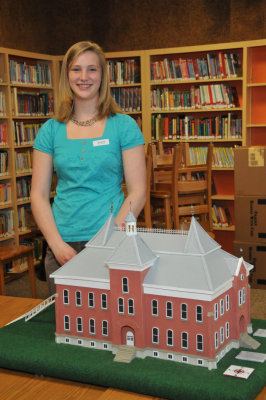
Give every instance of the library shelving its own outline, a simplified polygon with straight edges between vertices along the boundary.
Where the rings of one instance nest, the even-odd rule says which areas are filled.
[[[147,81],[146,74],[146,70],[144,60],[144,51],[126,51],[122,52],[118,52],[106,53],[107,63],[112,96],[113,96],[123,112],[128,114],[135,119],[139,126],[142,130],[144,135],[148,132],[148,128],[146,125],[146,117],[147,111],[143,105],[143,96],[145,92],[144,87]],[[144,140],[149,141],[149,137],[148,133]]]
[[[266,145],[266,116],[265,112],[266,102],[266,40],[260,41],[252,41],[247,43],[247,65],[246,84],[247,96],[246,119],[246,145]]]
[[[30,193],[32,160],[32,148],[33,142],[39,128],[54,112],[58,78],[58,62],[57,57],[48,55],[4,48],[0,48],[0,215],[1,221],[0,246],[24,243],[28,239],[36,235],[37,228],[33,221],[30,208]]]
[[[232,245],[234,230],[234,223],[233,202],[234,198],[233,183],[233,147],[243,145],[245,138],[243,117],[245,102],[244,75],[245,69],[243,65],[245,58],[245,49],[241,43],[228,43],[223,44],[149,50],[146,56],[149,69],[149,98],[148,113],[149,129],[152,141],[163,140],[165,150],[180,141],[188,142],[190,146],[190,157],[191,163],[195,162],[201,151],[206,152],[208,142],[212,142],[214,146],[213,177],[213,211],[224,212],[228,222],[222,224],[218,222],[214,226],[217,242],[221,238],[222,245],[228,250],[232,250]],[[230,192],[227,186],[227,178],[230,183]]]

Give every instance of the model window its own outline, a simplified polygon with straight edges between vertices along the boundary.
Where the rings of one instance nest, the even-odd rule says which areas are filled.
[[[107,309],[107,294],[102,294],[101,297],[101,301],[102,309]]]
[[[203,310],[202,306],[196,306],[196,321],[199,322],[203,322]]]
[[[242,290],[242,302],[244,305],[246,298],[246,291],[244,287]]]
[[[82,304],[81,292],[80,291],[76,291],[76,306],[81,306]]]
[[[173,358],[173,354],[169,354],[171,353],[167,354],[167,359],[172,360],[173,360],[174,356]]]
[[[242,305],[242,290],[239,290],[238,294],[239,302],[239,306]]]
[[[182,332],[181,335],[181,347],[184,349],[188,349],[188,333],[186,332]]]
[[[173,318],[173,306],[172,302],[168,301],[167,303],[166,301],[166,317],[169,318]]]
[[[197,334],[196,339],[197,351],[203,351],[203,335],[199,334]]]
[[[92,317],[89,321],[89,333],[93,335],[95,334],[95,321]]]
[[[187,304],[183,303],[181,305],[181,319],[183,320],[187,320],[188,318],[188,313],[187,308],[188,310]]]
[[[187,363],[188,361],[188,357],[184,356],[182,356],[182,362]]]
[[[230,338],[229,337],[230,332],[229,331],[229,322],[226,322],[226,326],[225,324],[226,330],[226,339]]]
[[[64,330],[69,331],[70,329],[70,317],[68,316],[64,316]]]
[[[215,349],[217,349],[219,345],[219,337],[218,332],[215,332]]]
[[[202,359],[198,359],[197,362],[198,365],[202,366],[204,362],[203,361]]]
[[[218,305],[216,302],[214,305],[214,319],[217,320],[218,318]]]
[[[222,316],[224,313],[224,299],[220,299],[220,315]]]
[[[229,309],[229,295],[226,295],[226,311],[230,310]]]
[[[158,316],[158,301],[156,300],[152,300],[152,315],[154,316]]]
[[[154,344],[158,344],[159,342],[159,329],[157,328],[152,328],[152,341]]]
[[[118,298],[118,313],[123,314],[124,312],[124,299],[122,298]]]
[[[133,299],[129,299],[128,302],[128,314],[130,315],[134,315],[134,301]]]
[[[102,335],[104,336],[108,336],[108,321],[102,321]]]
[[[240,279],[243,280],[244,280],[244,274],[241,274]]]
[[[128,278],[124,277],[122,279],[122,292],[125,293],[129,293],[129,291]]]
[[[65,289],[64,291],[63,289],[63,303],[67,305],[69,304],[69,290]]]
[[[221,327],[220,330],[220,343],[222,344],[224,341],[224,327]]]
[[[173,346],[173,331],[171,330],[167,330],[167,345],[169,346]]]
[[[82,319],[81,317],[77,317],[76,321],[77,325],[77,332],[81,333],[82,331],[83,333],[83,328]]]
[[[89,308],[93,308],[95,307],[94,294],[93,292],[89,292],[88,295],[88,302]]]

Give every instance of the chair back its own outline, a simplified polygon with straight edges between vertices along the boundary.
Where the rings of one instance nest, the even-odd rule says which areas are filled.
[[[172,200],[174,224],[175,229],[179,229],[185,224],[189,225],[192,214],[199,219],[199,221],[206,230],[213,231],[212,222],[211,186],[211,177],[212,159],[213,145],[209,143],[207,153],[207,159],[205,164],[195,165],[184,165],[184,161],[188,163],[188,154],[184,154],[187,150],[185,144],[180,144],[174,147],[173,168],[172,195]]]
[[[151,178],[152,184],[152,190],[171,190],[172,180],[172,176],[173,154],[164,154],[161,146],[158,147],[158,150],[154,143],[148,145],[148,151],[151,155],[152,163],[152,174]]]

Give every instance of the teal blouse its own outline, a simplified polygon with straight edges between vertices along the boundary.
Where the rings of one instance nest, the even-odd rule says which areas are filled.
[[[78,241],[87,241],[95,235],[109,217],[111,205],[113,202],[113,214],[117,214],[124,200],[124,196],[121,187],[123,172],[122,151],[140,145],[144,144],[143,136],[135,120],[128,115],[117,114],[107,120],[104,132],[101,138],[87,139],[67,139],[66,124],[50,119],[40,128],[34,143],[34,149],[53,155],[53,161],[58,180],[55,197],[52,208],[56,224],[63,240],[67,242]]]

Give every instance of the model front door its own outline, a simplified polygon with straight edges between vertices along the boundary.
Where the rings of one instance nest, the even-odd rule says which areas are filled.
[[[129,346],[134,346],[134,334],[132,332],[128,331],[126,335],[126,344]]]

